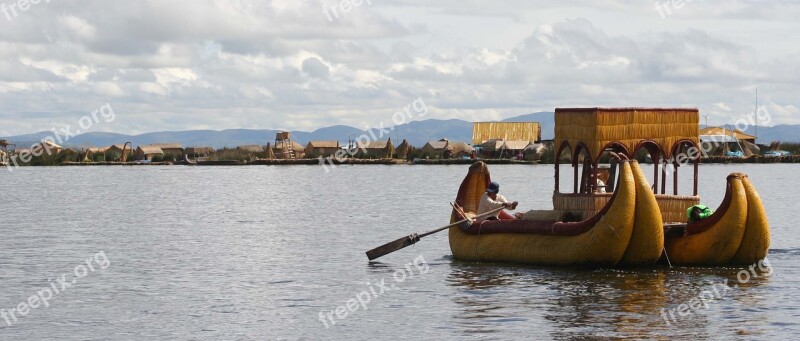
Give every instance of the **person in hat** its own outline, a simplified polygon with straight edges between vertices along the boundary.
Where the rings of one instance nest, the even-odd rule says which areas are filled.
[[[510,202],[503,196],[498,194],[499,192],[499,184],[495,182],[491,182],[485,193],[481,198],[479,205],[477,214],[479,215],[501,207],[513,209],[517,208],[518,202]],[[481,220],[497,220],[500,214],[504,212],[504,216],[513,219],[510,215],[501,210],[490,216],[484,218]]]

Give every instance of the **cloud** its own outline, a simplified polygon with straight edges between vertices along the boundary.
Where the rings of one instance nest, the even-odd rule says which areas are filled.
[[[79,3],[42,2],[10,20],[0,17],[0,136],[48,130],[55,124],[66,124],[104,103],[111,103],[119,116],[112,125],[100,129],[128,133],[194,128],[282,128],[311,130],[332,124],[375,125],[417,98],[423,98],[431,109],[429,118],[465,118],[484,120],[568,106],[694,106],[730,122],[752,107],[752,94],[758,86],[762,102],[775,112],[775,124],[797,122],[800,53],[791,40],[800,25],[786,18],[800,13],[800,4],[781,0],[767,4],[736,0],[724,4],[692,1],[663,20],[651,3],[633,5],[622,1],[569,0],[561,2],[511,0],[495,3],[474,0],[412,1],[387,0],[355,7],[330,22],[323,9],[333,1],[277,1],[141,2],[97,0]]]

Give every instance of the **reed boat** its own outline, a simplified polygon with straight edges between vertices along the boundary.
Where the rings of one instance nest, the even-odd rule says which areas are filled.
[[[535,221],[491,221],[463,228],[450,228],[450,247],[457,259],[518,262],[552,265],[571,265],[594,264],[625,266],[647,266],[662,261],[680,265],[752,264],[766,257],[770,244],[769,226],[764,208],[756,189],[745,174],[735,173],[728,176],[725,199],[712,216],[696,222],[687,223],[686,209],[701,202],[698,193],[698,165],[702,155],[699,140],[699,110],[680,108],[557,108],[555,112],[555,187],[552,206],[556,212],[569,212],[579,222]],[[453,219],[474,214],[479,200],[490,180],[487,165],[479,163],[472,166],[459,191],[456,202],[463,206],[463,214],[454,208]],[[562,193],[560,186],[561,158],[569,160],[573,170],[572,193]],[[646,153],[653,162],[652,186],[636,161],[615,162],[611,155],[620,155],[622,159],[642,158]],[[686,166],[693,168],[693,186],[691,194],[679,192],[679,170]],[[668,173],[671,173],[672,193],[667,192]],[[608,178],[599,182],[603,171],[608,171]]]
[[[466,226],[451,227],[449,233],[450,248],[455,258],[463,260],[511,262],[550,265],[599,265],[614,266],[623,258],[632,235],[635,218],[633,209],[636,202],[636,186],[630,161],[623,161],[621,165],[619,188],[612,196],[606,206],[590,218],[579,222],[563,222],[513,219],[483,221]],[[481,161],[471,166],[468,174],[461,184],[456,201],[465,214],[454,208],[452,220],[457,221],[475,214],[481,197],[485,192],[491,180],[487,165]]]

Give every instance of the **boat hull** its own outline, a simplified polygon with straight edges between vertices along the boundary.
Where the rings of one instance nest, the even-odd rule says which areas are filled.
[[[590,265],[613,266],[619,263],[626,251],[633,232],[634,220],[634,206],[636,202],[636,186],[630,162],[622,162],[621,166],[619,186],[607,208],[597,215],[579,223],[553,223],[553,234],[524,233],[467,233],[460,227],[454,227],[449,230],[450,247],[454,257],[461,260],[478,261],[509,262],[561,266],[573,266]],[[477,202],[490,181],[489,173],[485,166],[472,166],[459,191],[459,195],[456,201],[468,212],[476,212]],[[558,229],[566,230],[588,226],[586,230],[578,234],[558,234]],[[491,222],[495,225],[512,224],[508,222]],[[456,219],[458,213],[454,211],[453,219]]]

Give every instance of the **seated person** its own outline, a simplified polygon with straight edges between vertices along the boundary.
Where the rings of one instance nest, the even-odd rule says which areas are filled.
[[[606,189],[609,176],[608,170],[604,169],[600,169],[599,171],[598,169],[597,180],[597,185],[595,191],[595,193],[606,193],[608,189]]]
[[[495,182],[492,182],[487,189],[485,194],[481,197],[477,214],[479,215],[501,207],[513,209],[517,208],[518,202],[510,202],[503,196],[498,194],[499,192],[499,184]],[[504,219],[514,219],[508,214],[501,210],[487,217],[478,220],[478,221],[487,220],[498,220],[501,213],[505,213],[503,220]]]

